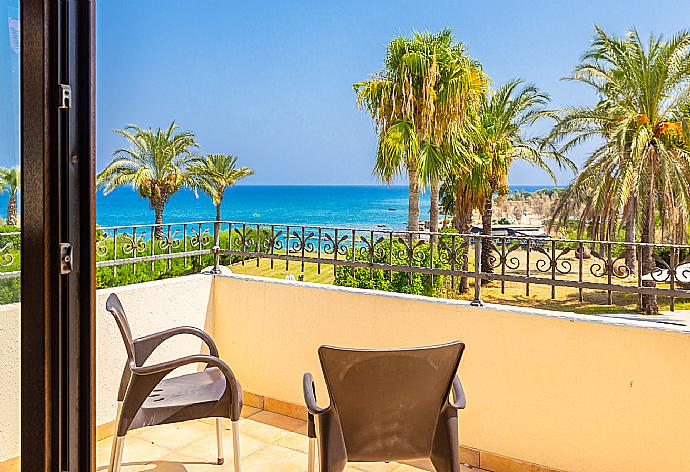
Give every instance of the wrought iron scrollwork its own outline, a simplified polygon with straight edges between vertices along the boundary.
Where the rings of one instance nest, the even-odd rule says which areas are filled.
[[[683,283],[687,284],[690,279],[690,255],[680,262],[674,267],[674,276],[676,280],[679,280]]]
[[[248,252],[252,252],[256,247],[256,241],[255,237],[252,232],[247,232],[246,228],[242,228],[242,230],[239,228],[235,228],[233,230],[236,235],[232,242],[233,247],[239,251]]]
[[[193,246],[199,248],[203,247],[207,245],[211,242],[211,238],[210,231],[207,227],[200,232],[197,228],[191,228],[192,235],[189,240]]]
[[[347,243],[349,239],[349,235],[344,235],[338,238],[337,242],[335,237],[328,233],[327,232],[324,236],[323,252],[327,254],[332,255],[336,252],[340,255],[346,255],[348,250]]]
[[[178,249],[181,247],[182,241],[181,239],[176,239],[176,237],[180,235],[181,231],[179,229],[175,229],[170,235],[165,234],[162,239],[159,239],[158,244],[159,249],[163,251],[170,249]]]
[[[303,250],[307,252],[314,252],[316,248],[312,240],[310,240],[314,237],[315,233],[311,232],[307,234],[303,234],[303,232],[292,231],[292,236],[297,239],[291,242],[291,251],[296,252],[300,252]]]
[[[502,266],[508,269],[517,270],[520,266],[520,262],[519,258],[511,254],[515,251],[520,248],[520,244],[513,242],[511,246],[506,249],[505,253],[494,244],[490,245],[491,249],[487,258],[489,265],[492,269],[498,268]]]
[[[546,259],[537,259],[535,266],[538,271],[544,273],[554,270],[559,274],[564,275],[571,273],[573,269],[571,262],[563,257],[572,252],[572,248],[565,248],[553,257],[546,249],[539,245],[531,246],[533,251],[537,252],[546,257]]]
[[[270,233],[272,234],[267,233],[263,236],[262,241],[262,246],[263,250],[267,253],[277,250],[282,250],[284,246],[281,237],[284,231],[280,230],[278,232]]]
[[[397,254],[399,258],[407,260],[410,265],[414,265],[423,266],[428,256],[420,249],[428,243],[422,240],[417,240],[409,238],[398,237],[398,242],[404,246],[400,249]]]
[[[673,267],[668,263],[656,254],[652,254],[652,257],[655,262],[656,267],[648,274],[654,282],[670,282],[672,277],[674,281],[678,281],[682,283],[687,283],[690,278],[690,256],[677,263]]]
[[[626,257],[622,256],[615,258],[607,257],[592,249],[590,249],[590,253],[596,260],[590,266],[590,273],[596,277],[606,277],[610,275],[619,279],[624,279],[628,277],[632,274],[631,269],[624,263],[619,265],[619,262],[624,261]]]
[[[105,257],[108,255],[108,251],[107,242],[109,238],[108,232],[104,230],[98,230],[97,233],[98,238],[96,242],[96,251],[97,257]]]
[[[358,251],[361,259],[367,260],[371,258],[383,258],[385,255],[385,250],[380,244],[386,239],[383,237],[379,237],[378,239],[368,238],[364,236],[360,236],[361,241],[365,245],[360,246]]]
[[[0,266],[5,267],[9,267],[14,263],[15,259],[14,255],[7,250],[14,247],[10,241],[0,248]]]
[[[122,248],[124,254],[134,257],[138,254],[145,252],[147,245],[145,238],[146,234],[146,230],[136,235],[128,233],[124,233],[122,234],[124,241]]]
[[[455,238],[442,237],[439,241],[438,246],[438,257],[441,262],[452,266],[457,264],[463,267],[469,260],[467,250],[469,243],[466,248],[462,245],[466,242],[462,238],[459,243],[455,241]]]

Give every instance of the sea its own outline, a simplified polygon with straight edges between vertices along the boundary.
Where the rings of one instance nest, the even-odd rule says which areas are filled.
[[[401,230],[407,226],[407,186],[364,185],[360,186],[278,185],[238,185],[226,191],[222,209],[223,220],[238,222],[347,227],[356,228],[381,228]],[[129,187],[122,187],[106,195],[99,191],[96,200],[96,221],[99,226],[150,224],[154,222],[154,213],[147,201]],[[164,211],[164,223],[176,223],[211,220],[215,219],[215,209],[209,197],[202,194],[196,196],[190,189],[183,189],[171,197]],[[429,218],[429,196],[427,192],[421,196],[420,218],[424,220]],[[517,190],[530,192],[554,186],[519,186],[511,186],[511,191]]]

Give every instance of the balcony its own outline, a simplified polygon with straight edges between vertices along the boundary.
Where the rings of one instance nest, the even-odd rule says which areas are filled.
[[[106,470],[116,408],[116,393],[125,355],[120,335],[104,304],[110,292],[118,293],[129,314],[134,334],[140,336],[178,325],[193,325],[208,331],[218,343],[221,357],[232,367],[246,394],[241,443],[244,471],[303,471],[307,468],[301,377],[306,370],[315,374],[320,403],[327,399],[316,351],[321,344],[378,348],[428,345],[461,338],[468,346],[459,369],[469,404],[459,417],[462,461],[469,469],[491,471],[607,471],[690,470],[690,411],[688,407],[690,340],[687,315],[681,312],[653,317],[582,314],[494,304],[471,306],[472,302],[238,274],[226,275],[193,275],[99,290],[97,294],[97,459],[99,470]],[[231,459],[222,466],[214,465],[214,425],[199,421],[134,431],[127,436],[123,470],[188,471],[231,471]],[[19,412],[0,409],[0,471],[17,470],[16,426]],[[0,306],[0,315],[7,319],[0,334],[3,356],[18,367],[18,305]],[[197,338],[181,337],[166,341],[151,359],[151,363],[200,351],[201,346]],[[9,372],[0,387],[5,404],[18,405],[18,372]],[[424,464],[352,464],[349,470],[412,471]],[[136,263],[145,268],[152,261],[134,253],[122,265]],[[194,249],[182,257],[209,255],[211,250]],[[290,251],[280,263],[302,254]]]

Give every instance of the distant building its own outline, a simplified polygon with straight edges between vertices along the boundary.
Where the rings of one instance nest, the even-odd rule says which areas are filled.
[[[501,225],[497,224],[492,226],[492,236],[497,237],[525,237],[548,238],[549,234],[544,231],[541,227],[528,225]],[[471,233],[478,234],[482,232],[482,228],[474,225],[471,229]]]

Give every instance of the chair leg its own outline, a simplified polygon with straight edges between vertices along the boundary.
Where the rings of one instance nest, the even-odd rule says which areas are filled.
[[[316,438],[309,438],[308,449],[308,472],[314,472],[315,468],[315,452]]]
[[[233,440],[233,447],[234,469],[235,472],[241,472],[240,459],[240,442],[239,421],[232,421],[231,425]]]
[[[115,436],[111,453],[110,465],[108,471],[111,472],[119,472],[122,464],[122,459],[125,436]]]
[[[117,409],[116,416],[114,424],[115,426],[115,430],[113,434],[113,441],[111,449],[111,455],[109,468],[109,472],[118,472],[120,468],[121,463],[122,449],[124,437],[121,438],[117,436],[117,429],[119,425],[120,420],[122,411],[123,401],[117,401]],[[117,467],[115,463],[117,458]]]
[[[222,418],[216,418],[216,424],[217,446],[217,464],[221,466],[224,462],[223,443],[223,433]]]

